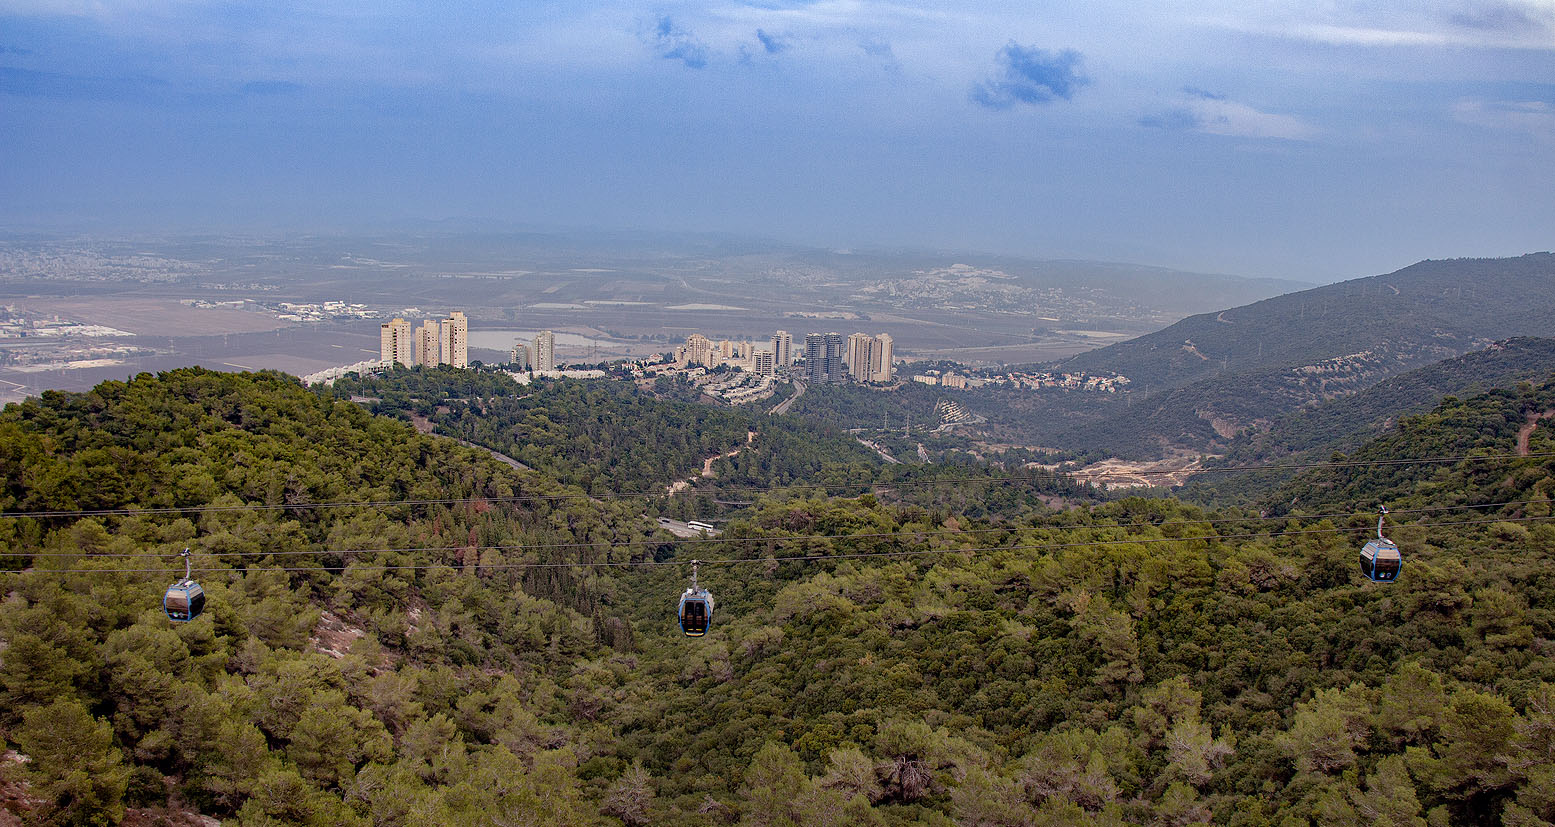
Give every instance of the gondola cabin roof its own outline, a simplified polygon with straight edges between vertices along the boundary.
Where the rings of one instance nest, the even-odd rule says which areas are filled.
[[[1385,538],[1370,540],[1362,549],[1361,554],[1369,561],[1376,562],[1401,561],[1401,553],[1399,547],[1391,541]]]

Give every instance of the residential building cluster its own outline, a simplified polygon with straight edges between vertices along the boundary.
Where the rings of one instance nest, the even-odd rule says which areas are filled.
[[[1117,393],[1129,384],[1130,380],[1124,375],[1094,375],[1082,372],[1060,372],[1042,371],[1002,372],[989,375],[975,374],[970,371],[965,375],[952,371],[927,370],[924,374],[912,376],[913,381],[925,384],[955,389],[975,388],[991,385],[1033,390],[1042,389],[1057,389],[1101,393]]]
[[[420,365],[434,366],[445,365],[462,368],[468,367],[468,320],[462,311],[452,311],[448,318],[440,321],[427,320],[419,327],[413,329],[408,321],[398,317],[380,326],[380,359],[385,365],[400,364],[408,367]]]
[[[732,375],[704,385],[701,391],[714,398],[735,405],[761,400],[771,397],[776,390],[777,378],[770,374],[762,375],[751,372],[737,372]]]
[[[673,367],[679,369],[702,368],[708,370],[724,366],[761,377],[770,377],[789,373],[800,360],[804,363],[803,376],[812,383],[890,383],[894,378],[892,337],[884,333],[874,336],[856,332],[844,339],[841,333],[812,333],[805,336],[802,351],[796,351],[792,334],[780,330],[767,342],[712,340],[700,334],[692,333],[674,353]]]
[[[553,372],[557,366],[554,331],[543,330],[538,332],[532,341],[527,343],[521,339],[516,341],[510,355],[510,365],[521,371],[538,372]]]
[[[805,358],[806,376],[812,384],[853,382],[862,383],[890,383],[894,377],[892,336],[884,333],[874,336],[862,333],[850,334],[845,341],[839,332],[807,334],[805,341]]]

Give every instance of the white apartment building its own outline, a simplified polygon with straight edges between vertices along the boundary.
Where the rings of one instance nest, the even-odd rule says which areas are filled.
[[[460,368],[468,368],[468,352],[467,348],[468,328],[468,320],[462,311],[453,311],[448,318],[441,323],[440,334],[440,357],[437,364],[447,364]]]
[[[890,383],[894,380],[893,349],[894,343],[892,337],[886,333],[881,333],[875,337],[875,346],[872,351],[872,359],[871,363],[872,381],[879,383]]]
[[[752,361],[754,373],[759,376],[766,377],[775,375],[775,354],[769,350],[755,350],[753,356]]]
[[[872,365],[875,342],[874,338],[862,333],[854,333],[849,336],[847,340],[845,361],[849,377],[856,382],[870,382],[873,376]]]
[[[533,343],[534,351],[534,371],[550,371],[556,369],[555,336],[554,331],[544,330],[537,333]]]
[[[442,363],[441,337],[439,324],[432,321],[426,321],[414,332],[415,364],[434,366]]]
[[[392,321],[380,325],[380,359],[387,364],[399,363],[408,367],[415,365],[415,347],[410,323],[403,319],[395,317]]]

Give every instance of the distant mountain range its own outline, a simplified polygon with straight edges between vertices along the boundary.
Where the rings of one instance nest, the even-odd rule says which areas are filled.
[[[1063,370],[1122,373],[1131,379],[1134,392],[1128,406],[1071,429],[1061,442],[1100,444],[1121,454],[1158,454],[1175,448],[1224,450],[1240,433],[1268,429],[1282,415],[1364,390],[1394,376],[1513,337],[1555,333],[1555,254],[1537,253],[1516,258],[1424,261],[1390,274],[1353,280],[1293,293],[1218,312],[1192,316],[1155,333],[1072,357],[1058,364]],[[1408,388],[1398,388],[1394,398],[1419,403]]]

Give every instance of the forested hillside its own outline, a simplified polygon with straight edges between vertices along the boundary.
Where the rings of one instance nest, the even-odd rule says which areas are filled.
[[[1153,455],[1172,445],[1197,449],[1224,444],[1243,429],[1267,427],[1274,416],[1365,389],[1391,376],[1512,337],[1547,335],[1555,326],[1555,254],[1539,253],[1510,259],[1465,259],[1421,262],[1393,273],[1333,284],[1215,313],[1193,316],[1155,333],[1073,357],[1059,364],[1062,369],[1122,373],[1132,380],[1129,409],[1115,409],[1051,437],[1061,448],[1090,441],[1122,454]]]
[[[924,506],[945,505],[985,513],[986,483],[977,484],[977,502],[968,502],[964,492],[931,483],[942,478],[997,480],[1011,475],[981,464],[917,465],[915,455],[902,452],[909,464],[888,465],[839,426],[835,411],[824,405],[789,416],[655,398],[624,382],[548,380],[522,388],[500,373],[472,379],[470,371],[414,368],[374,376],[345,378],[324,392],[340,399],[366,399],[374,411],[405,417],[423,416],[438,432],[508,455],[565,483],[578,485],[601,497],[619,492],[664,492],[675,485],[685,493],[670,500],[649,499],[649,509],[682,517],[707,517],[741,511],[756,493],[751,490],[804,484],[824,493],[857,494],[881,484],[901,488],[900,496]],[[1056,476],[1024,473],[1020,485],[1003,484],[990,498],[996,512],[1039,501],[1045,495],[1097,500],[1100,493]],[[844,386],[817,394],[849,404],[883,395]],[[926,433],[914,436],[934,442]]]
[[[1542,515],[1554,481],[1545,472],[1555,464],[1548,455],[1555,452],[1555,381],[1539,384],[1521,383],[1514,388],[1499,388],[1465,400],[1449,397],[1429,413],[1401,419],[1396,431],[1335,458],[1367,466],[1360,470],[1317,469],[1265,494],[1267,508],[1280,508],[1290,504],[1303,509],[1319,509],[1370,498],[1391,504],[1454,503],[1530,500],[1531,513]],[[1511,466],[1495,461],[1471,461],[1445,466],[1439,463],[1411,463],[1407,460],[1446,456],[1520,454],[1531,458]]]
[[[1398,375],[1362,392],[1275,419],[1267,429],[1239,435],[1216,466],[1292,464],[1327,460],[1334,451],[1350,451],[1396,427],[1401,416],[1416,415],[1432,410],[1444,396],[1475,396],[1495,388],[1510,388],[1523,381],[1541,384],[1555,376],[1555,339],[1524,337],[1494,344],[1488,348]],[[1268,492],[1295,476],[1295,472],[1275,469],[1243,474],[1204,474],[1191,479],[1182,495],[1199,502],[1216,503],[1247,502],[1267,496]]]
[[[1,524],[13,571],[0,576],[0,745],[29,759],[0,763],[0,809],[37,824],[149,823],[199,812],[236,824],[1298,825],[1555,823],[1555,526],[1549,523],[1550,437],[1535,427],[1524,460],[1318,472],[1299,481],[1297,511],[1268,518],[1140,498],[1060,512],[993,494],[1009,481],[951,485],[960,501],[910,502],[910,485],[842,499],[797,490],[769,492],[712,543],[657,536],[640,500],[590,496],[273,375],[222,375],[191,369],[8,406],[0,417]],[[1526,413],[1555,400],[1545,386],[1446,404],[1354,456],[1516,452]],[[1406,549],[1405,573],[1391,585],[1364,582],[1354,560],[1381,499],[1401,508],[1389,532]],[[158,603],[182,547],[190,546],[211,604],[194,623],[170,624]],[[672,616],[693,556],[719,601],[710,635],[682,638]],[[81,515],[77,509],[174,509]]]

